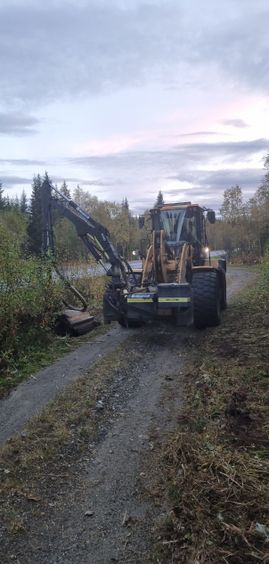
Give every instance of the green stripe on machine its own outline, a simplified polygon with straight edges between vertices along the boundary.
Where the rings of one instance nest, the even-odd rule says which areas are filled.
[[[127,303],[152,303],[153,301],[153,299],[151,298],[144,298],[140,299],[136,298],[127,298]]]
[[[173,302],[182,303],[186,303],[191,301],[191,298],[189,297],[177,297],[171,298],[171,297],[169,298],[159,298],[158,301],[160,303],[169,303]]]

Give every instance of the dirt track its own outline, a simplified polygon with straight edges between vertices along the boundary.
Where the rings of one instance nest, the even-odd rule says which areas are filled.
[[[68,384],[77,378],[81,373],[105,354],[107,354],[126,339],[131,334],[136,335],[135,331],[128,330],[128,332],[117,325],[111,329],[103,336],[89,342],[72,352],[68,354],[52,365],[40,371],[27,381],[18,386],[6,399],[0,400],[0,445],[17,432],[21,431],[29,418],[36,414]],[[228,275],[228,299],[250,281],[254,277],[253,273],[245,269],[233,268]]]
[[[44,402],[40,400],[42,387],[45,381],[46,401],[57,393],[83,369],[103,354],[126,340],[124,345],[128,357],[128,347],[135,347],[140,354],[140,360],[129,365],[127,370],[118,373],[103,399],[104,407],[103,417],[97,440],[89,446],[89,452],[71,469],[67,480],[59,480],[56,488],[52,486],[51,497],[52,501],[45,516],[40,520],[29,522],[27,531],[21,541],[17,539],[5,543],[6,562],[16,561],[22,563],[73,563],[146,562],[149,551],[153,523],[156,518],[160,518],[160,510],[144,495],[148,464],[155,464],[154,451],[176,424],[182,400],[182,372],[188,356],[189,342],[192,338],[193,329],[179,329],[165,324],[132,332],[132,340],[129,333],[121,329],[112,330],[109,337],[98,338],[101,342],[92,344],[90,349],[85,345],[52,367],[38,374],[35,380],[23,385],[3,403],[1,417],[6,421],[2,440],[24,424],[29,410],[29,399],[26,413],[12,419],[12,412],[16,411],[16,402],[22,403],[25,392],[37,404],[34,397],[39,398],[39,409]],[[234,268],[228,278],[228,294],[229,298],[252,279],[254,275],[245,269]],[[78,361],[75,372],[68,370],[72,354],[76,356]]]

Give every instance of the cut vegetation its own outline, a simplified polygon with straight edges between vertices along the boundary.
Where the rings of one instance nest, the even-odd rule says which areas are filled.
[[[268,257],[264,262],[259,283],[239,296],[227,313],[222,327],[193,337],[194,364],[188,368],[185,380],[186,392],[186,405],[179,418],[179,429],[166,447],[162,462],[162,492],[170,508],[162,525],[159,562],[216,563],[220,562],[239,563],[269,562],[269,391],[268,387],[269,333],[269,262]]]

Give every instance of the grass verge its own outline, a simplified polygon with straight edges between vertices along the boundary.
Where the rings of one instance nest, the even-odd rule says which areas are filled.
[[[1,510],[0,533],[5,545],[3,550],[11,550],[15,546],[18,535],[28,534],[37,518],[45,519],[48,510],[59,502],[59,498],[64,498],[63,491],[74,487],[78,479],[80,465],[84,455],[89,457],[94,446],[94,442],[102,431],[103,421],[114,416],[112,381],[117,386],[121,386],[120,380],[117,384],[120,369],[121,378],[126,374],[130,362],[135,363],[140,357],[140,353],[133,351],[127,353],[123,344],[93,366],[90,371],[66,388],[64,392],[44,409],[41,414],[31,419],[24,432],[8,441],[0,452],[0,506]]]
[[[0,398],[4,397],[9,391],[21,382],[31,376],[37,371],[49,365],[61,357],[96,337],[108,331],[107,326],[102,326],[95,328],[93,332],[77,337],[68,336],[61,337],[55,334],[52,330],[48,330],[45,335],[41,331],[40,335],[36,335],[35,341],[22,348],[19,358],[0,373]]]
[[[186,404],[179,421],[179,428],[165,448],[162,460],[162,490],[169,509],[160,530],[159,562],[204,563],[216,563],[225,562],[231,564],[262,562],[269,562],[269,392],[268,385],[269,367],[269,265],[267,261],[263,266],[259,281],[255,287],[244,292],[234,302],[227,312],[222,326],[193,336],[192,349],[193,361],[186,376]]]

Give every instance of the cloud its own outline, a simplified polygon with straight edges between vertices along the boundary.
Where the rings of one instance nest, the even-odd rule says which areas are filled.
[[[269,8],[268,3],[262,1],[257,3],[256,7],[249,2],[242,2],[238,1],[237,6],[230,4],[231,11],[228,15],[226,22],[219,17],[207,36],[201,34],[199,43],[200,47],[199,58],[208,61],[222,69],[223,73],[233,81],[235,88],[240,84],[244,84],[248,89],[252,87],[252,92],[257,91],[263,92],[267,94],[269,81],[268,68],[268,51],[267,24],[269,12]],[[259,29],[259,34],[254,32]]]
[[[208,136],[223,135],[227,135],[227,133],[212,131],[196,131],[194,132],[178,134],[177,137],[187,137],[204,136]]]
[[[224,191],[232,186],[239,185],[246,200],[251,197],[261,183],[264,172],[260,169],[232,169],[224,169],[216,171],[212,170],[203,170],[185,171],[183,175],[171,176],[167,179],[175,181],[175,187],[166,189],[165,186],[163,190],[164,199],[169,199],[169,201],[185,200],[196,201],[202,205],[210,205],[213,209],[218,210],[222,201]],[[186,186],[176,187],[176,181],[182,182],[186,181]]]
[[[219,4],[217,14],[214,9],[215,5],[212,0],[206,0],[198,7],[197,0],[183,3],[173,0],[150,2],[115,2],[91,0],[78,2],[66,1],[49,1],[44,4],[32,1],[2,2],[0,9],[0,40],[1,94],[2,102],[15,104],[19,102],[40,104],[52,100],[94,95],[100,92],[108,92],[131,85],[135,86],[154,80],[164,83],[168,88],[189,87],[191,83],[209,76],[211,71],[218,69],[235,86],[242,82],[253,90],[262,90],[267,92],[269,83],[268,62],[268,4],[262,1],[254,3],[247,0],[230,0]]]
[[[67,182],[65,183],[79,184],[80,186],[99,187],[104,187],[117,186],[123,182],[117,179],[91,179],[93,180],[86,179],[79,177],[70,177],[56,176],[52,175],[52,179],[54,183]]]
[[[253,156],[263,152],[268,151],[269,143],[269,139],[260,138],[248,141],[236,141],[208,143],[193,143],[189,145],[179,145],[175,148],[179,153],[180,155],[184,155],[188,161],[194,161],[204,159],[208,162],[212,159],[217,157],[220,159],[231,162],[235,161],[239,159],[248,160]]]
[[[3,169],[2,185],[25,184],[31,185],[32,180],[24,177],[39,172],[43,174],[45,166],[54,182],[61,183],[65,179],[71,189],[79,184],[106,199],[120,201],[126,196],[129,200],[131,208],[138,212],[147,207],[153,206],[160,188],[168,201],[183,200],[195,200],[202,204],[204,200],[217,209],[220,204],[224,190],[239,183],[246,195],[253,194],[261,182],[264,173],[261,158],[268,151],[269,140],[261,138],[248,141],[229,141],[197,143],[184,143],[157,150],[124,151],[105,155],[93,155],[56,160],[49,165],[41,161],[22,159],[2,159]],[[16,167],[16,175],[8,176],[9,170],[4,171],[4,165]],[[62,170],[67,170],[68,174],[62,174]],[[261,168],[258,167],[260,157]]]
[[[235,185],[240,185],[244,189],[256,189],[262,180],[262,171],[259,169],[226,169],[224,170],[212,171],[199,175],[199,171],[195,171],[198,178],[200,175],[200,180],[199,184],[202,186],[208,186],[214,188],[214,186],[219,187],[217,188],[225,189]]]
[[[181,174],[168,177],[169,180],[177,180],[181,182],[183,181],[196,185],[199,189],[199,195],[205,194],[207,189],[211,190],[222,191],[233,186],[238,185],[245,190],[255,190],[260,183],[261,183],[263,174],[261,169],[237,169],[234,168],[230,169],[222,169],[217,171],[207,170],[197,170],[190,172],[186,171],[182,176]],[[166,190],[165,191],[168,195],[173,195],[174,189]],[[190,188],[193,192],[194,187]]]
[[[0,135],[9,135],[16,136],[31,135],[37,133],[37,130],[32,126],[36,126],[39,122],[38,119],[32,116],[15,113],[8,113],[0,112]]]
[[[239,184],[245,190],[254,192],[262,179],[263,169],[251,168],[247,163],[256,157],[265,154],[269,146],[269,140],[260,138],[249,141],[227,142],[185,143],[159,150],[127,151],[105,155],[80,157],[68,159],[68,166],[73,165],[82,169],[88,170],[91,175],[92,168],[103,178],[115,177],[119,179],[117,194],[119,199],[125,195],[129,198],[131,207],[139,213],[143,207],[153,206],[160,188],[170,200],[180,199],[187,200],[195,198],[201,203],[205,199],[217,208],[222,198],[223,191],[232,185]],[[115,199],[115,187],[113,191],[112,199]],[[197,190],[202,190],[198,195]],[[196,188],[196,192],[192,191]]]
[[[72,3],[49,3],[44,9],[41,4],[19,5],[1,5],[0,10],[0,33],[1,97],[10,103],[10,98],[14,100],[33,101],[37,103],[83,95],[92,95],[102,91],[112,91],[127,84],[136,85],[152,76],[166,64],[173,44],[167,40],[169,32],[175,37],[176,26],[173,17],[176,13],[178,19],[180,11],[176,7],[174,2],[151,4],[130,5],[130,8],[106,2],[100,3],[90,0],[76,6]]]
[[[183,175],[181,173],[177,175],[168,177],[175,182],[175,187],[168,189],[164,188],[163,193],[165,198],[167,197],[175,201],[178,198],[183,199],[187,199],[192,201],[196,200],[201,204],[208,204],[216,210],[218,209],[223,198],[224,191],[232,186],[239,185],[246,199],[253,195],[262,181],[263,173],[262,169],[254,168],[246,169],[238,168],[239,169],[231,168],[233,169],[209,170],[203,170],[185,171]],[[176,181],[182,182],[186,181],[186,187],[176,188]]]
[[[19,166],[31,166],[35,165],[40,166],[45,166],[45,161],[40,160],[22,159],[24,158],[19,159],[5,158],[0,158],[0,163],[4,165]]]
[[[11,188],[15,185],[28,185],[32,183],[32,178],[28,178],[9,175],[11,176],[5,176],[0,174],[0,180],[2,184],[3,188],[7,188],[7,189]]]
[[[231,126],[237,128],[244,128],[248,127],[248,124],[241,119],[224,119],[226,120],[221,120],[220,123],[227,126]]]
[[[263,174],[262,168],[254,168],[247,164],[259,155],[264,155],[268,149],[269,139],[255,139],[250,141],[181,144],[174,147],[156,151],[127,151],[116,154],[84,157],[71,159],[72,164],[90,170],[102,171],[102,175],[108,177],[113,174],[121,180],[122,189],[119,193],[119,197],[124,196],[123,189],[128,197],[132,209],[141,212],[142,208],[153,206],[160,188],[168,201],[185,200],[195,200],[202,205],[204,201],[218,210],[225,189],[237,184],[241,186],[246,195],[253,194],[261,182]]]
[[[53,184],[61,184],[65,181],[69,186],[69,182],[72,187],[79,185],[82,187],[90,187],[94,188],[94,192],[106,192],[105,188],[120,186],[123,184],[121,180],[109,178],[97,179],[86,179],[80,176],[72,177],[50,174]],[[31,186],[34,175],[39,173],[39,171],[35,172],[29,177],[14,175],[8,175],[4,172],[0,172],[0,182],[2,183],[3,187],[8,189],[17,185],[22,185]],[[16,165],[24,167],[29,165],[44,165],[44,163],[40,161],[29,161],[25,159],[10,160],[0,159],[0,163]],[[41,176],[44,174],[41,171]]]
[[[196,168],[200,164],[208,163],[212,160],[216,159],[227,162],[235,162],[241,159],[247,161],[256,154],[268,152],[269,140],[264,138],[247,141],[231,141],[227,142],[179,144],[171,148],[157,150],[133,151],[123,151],[115,154],[99,155],[91,155],[83,157],[73,157],[67,160],[71,163],[86,166],[102,167],[103,172],[107,170],[119,170],[128,169],[129,173],[136,169],[136,174],[140,167],[147,168],[154,172],[154,166],[158,170],[160,166],[170,168],[172,170],[179,169],[183,166],[183,171],[190,166]]]

